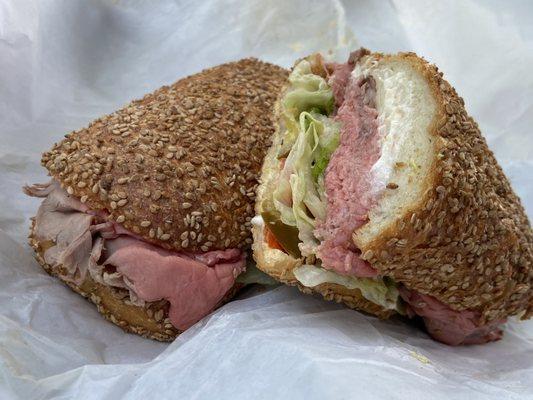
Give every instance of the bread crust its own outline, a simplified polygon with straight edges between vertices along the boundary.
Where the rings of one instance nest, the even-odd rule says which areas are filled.
[[[523,319],[530,318],[533,312],[533,236],[530,224],[522,206],[473,119],[466,112],[463,99],[459,97],[452,86],[444,80],[438,69],[413,53],[402,53],[395,55],[372,54],[378,60],[402,60],[408,63],[425,78],[436,101],[437,110],[429,132],[434,139],[435,160],[424,182],[425,192],[411,208],[395,219],[375,239],[364,241],[354,232],[354,242],[362,252],[362,257],[378,270],[381,276],[388,276],[409,288],[434,297],[456,310],[471,310],[479,312],[481,324],[519,314]],[[268,248],[259,227],[254,227],[254,256],[260,269],[280,280],[302,262],[278,250]],[[276,145],[280,134],[278,125],[273,144],[264,162],[255,213],[260,214],[261,200],[273,175],[280,167],[275,163]],[[368,310],[367,306],[356,301],[350,305],[342,296],[340,288],[336,285],[328,288],[328,297],[337,296],[349,307]],[[286,283],[295,284],[293,275]],[[282,253],[271,258],[271,252]]]
[[[97,282],[88,274],[83,282],[79,285],[64,279],[61,265],[53,266],[46,263],[44,259],[44,252],[55,244],[51,242],[41,242],[34,237],[34,221],[32,221],[29,238],[29,243],[35,252],[35,258],[44,270],[50,275],[56,277],[77,293],[84,297],[95,305],[98,311],[104,318],[123,329],[125,332],[137,334],[144,337],[163,342],[168,342],[173,340],[182,332],[173,326],[168,317],[169,303],[165,300],[146,302],[144,306],[139,306],[132,304],[128,301],[128,292],[123,289],[114,288]],[[216,305],[217,309],[227,302],[243,287],[237,282],[221,301]]]
[[[533,309],[533,236],[530,224],[523,208],[475,122],[466,112],[463,99],[458,96],[455,90],[442,76],[438,69],[413,53],[403,53],[393,56],[373,54],[378,60],[402,59],[425,78],[436,101],[437,109],[429,134],[434,138],[436,157],[425,182],[425,193],[411,209],[399,216],[377,237],[364,243],[355,232],[354,242],[362,252],[362,257],[383,275],[391,277],[408,288],[434,297],[456,310],[474,310],[481,314],[481,323],[502,319],[510,315],[522,314],[523,319],[531,317]]]
[[[169,86],[165,86],[113,113],[93,121],[88,127],[68,134],[65,139],[43,155],[42,162],[49,172],[67,191],[95,210],[106,210],[111,218],[147,241],[171,250],[182,251],[205,251],[230,248],[243,248],[251,243],[249,218],[253,217],[253,204],[259,171],[274,129],[270,110],[287,76],[287,70],[252,58],[221,65],[182,79]]]

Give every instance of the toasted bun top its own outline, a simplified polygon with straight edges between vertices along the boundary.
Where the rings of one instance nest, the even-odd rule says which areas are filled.
[[[281,68],[252,58],[215,67],[185,78],[169,86],[165,86],[111,114],[93,121],[88,127],[71,133],[42,157],[42,163],[53,177],[69,192],[93,209],[107,210],[111,218],[145,239],[163,247],[180,251],[204,251],[227,248],[242,247],[251,242],[249,221],[253,214],[254,191],[257,185],[257,176],[274,130],[271,118],[273,104],[287,77],[287,72]]]

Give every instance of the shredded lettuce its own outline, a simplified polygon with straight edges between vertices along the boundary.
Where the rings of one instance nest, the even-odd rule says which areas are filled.
[[[286,131],[283,136],[283,143],[279,152],[278,157],[283,157],[287,155],[295,142],[299,132],[299,122],[300,114],[305,111],[318,113],[328,115],[333,111],[334,105],[334,98],[332,90],[324,78],[312,72],[312,60],[301,60],[294,68],[289,77],[289,88],[282,100],[282,116]]]
[[[323,173],[325,167],[321,170],[320,181],[314,170],[318,162],[327,165],[330,156],[335,147],[333,143],[338,142],[339,132],[338,125],[323,115],[303,111],[300,115],[300,127],[298,136],[287,158],[286,164],[292,167],[293,172],[290,177],[290,183],[292,195],[292,209],[301,242],[300,249],[303,255],[313,254],[319,243],[313,233],[317,219],[322,220],[326,218],[326,202],[323,184]],[[323,147],[324,143],[330,147]]]
[[[273,194],[273,203],[280,215],[281,220],[285,225],[296,226],[299,230],[300,248],[304,255],[311,254],[318,243],[313,233],[316,218],[325,218],[324,180],[323,175],[329,159],[339,142],[339,125],[327,117],[333,111],[334,99],[332,90],[324,78],[312,72],[311,61],[303,60],[298,63],[289,77],[290,87],[282,100],[282,115],[286,129],[282,145],[278,156],[285,159],[278,181],[278,185]]]
[[[293,272],[298,281],[307,287],[314,287],[324,283],[333,283],[341,285],[350,289],[359,289],[364,298],[371,302],[379,305],[386,309],[393,309],[402,312],[402,309],[398,290],[392,281],[387,279],[373,278],[357,278],[338,274],[313,265],[303,265],[294,269]]]
[[[318,118],[323,120],[323,132],[318,136],[319,140],[319,144],[314,160],[314,164],[312,167],[312,173],[315,180],[318,180],[323,177],[324,172],[328,164],[332,154],[339,145],[339,126],[333,123],[333,121],[320,115]]]

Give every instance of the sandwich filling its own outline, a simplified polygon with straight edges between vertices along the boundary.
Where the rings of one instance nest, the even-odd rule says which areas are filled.
[[[44,199],[34,220],[33,237],[42,244],[47,243],[43,256],[45,262],[49,265],[60,269],[61,278],[80,286],[88,276],[98,283],[127,291],[130,304],[141,306],[148,302],[164,299],[170,303],[169,314],[170,321],[178,330],[185,330],[209,313],[222,301],[228,291],[234,286],[237,276],[246,270],[246,255],[239,249],[216,250],[202,253],[185,253],[167,250],[147,242],[107,217],[107,212],[100,210],[92,210],[79,200],[66,192],[56,180],[48,183],[24,188],[27,194]]]
[[[319,55],[313,56],[298,63],[289,77],[290,86],[282,101],[282,121],[285,133],[277,156],[282,167],[274,191],[264,200],[262,217],[266,224],[267,237],[272,237],[271,243],[296,257],[303,257],[307,260],[305,265],[293,271],[298,280],[305,286],[313,286],[327,282],[337,283],[347,287],[360,289],[365,298],[387,309],[401,309],[400,298],[396,285],[390,280],[379,277],[377,271],[360,258],[360,253],[351,239],[353,231],[363,225],[367,219],[366,215],[378,199],[379,194],[372,190],[372,166],[379,160],[380,152],[377,115],[374,103],[376,93],[373,78],[351,81],[351,72],[357,59],[365,54],[361,51],[353,54],[347,64],[325,65]]]
[[[436,339],[449,344],[480,343],[498,339],[501,335],[496,324],[480,326],[478,313],[470,311],[457,312],[432,297],[408,290],[388,277],[381,276],[361,255],[352,238],[354,232],[368,222],[368,216],[387,188],[386,183],[390,152],[384,155],[388,130],[383,127],[377,110],[378,92],[375,77],[371,74],[362,74],[354,69],[361,58],[370,53],[362,49],[351,54],[349,61],[343,64],[325,63],[320,55],[313,55],[299,62],[289,77],[290,86],[281,101],[281,141],[277,156],[280,166],[280,171],[271,190],[264,197],[261,216],[268,244],[304,261],[304,265],[293,270],[295,276],[303,286],[311,287],[328,282],[359,289],[366,300],[411,316],[418,315],[424,318],[428,330]]]

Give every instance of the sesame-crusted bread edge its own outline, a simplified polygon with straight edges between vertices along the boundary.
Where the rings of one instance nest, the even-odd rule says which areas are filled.
[[[162,300],[151,302],[145,302],[144,307],[128,303],[126,292],[97,282],[88,274],[80,286],[64,279],[61,274],[62,265],[50,266],[44,259],[44,252],[54,243],[42,243],[34,237],[34,220],[32,220],[28,241],[35,253],[35,259],[48,274],[57,278],[76,293],[82,296],[95,305],[99,313],[107,320],[118,326],[126,332],[136,334],[143,337],[163,342],[173,341],[182,331],[175,328],[170,321],[168,313],[169,307],[168,301]],[[217,305],[215,310],[231,300],[243,286],[237,282]]]
[[[456,310],[470,310],[479,312],[483,323],[515,315],[528,318],[533,314],[533,234],[523,207],[473,119],[466,112],[463,101],[437,68],[413,53],[401,53],[397,55],[376,55],[385,60],[403,60],[424,77],[436,101],[437,109],[433,122],[427,132],[435,139],[437,156],[428,178],[420,184],[426,185],[425,194],[404,213],[391,220],[390,224],[371,238],[362,240],[355,231],[354,240],[364,258],[382,275],[391,277],[408,288],[434,297]]]
[[[95,210],[106,210],[111,218],[145,240],[170,250],[194,252],[247,247],[251,243],[250,220],[253,216],[253,204],[258,173],[274,130],[270,110],[287,76],[287,71],[277,66],[254,59],[245,59],[207,69],[197,74],[184,78],[169,86],[164,86],[117,111],[94,121],[87,127],[66,135],[65,139],[43,155],[42,162],[49,172],[67,191]]]

